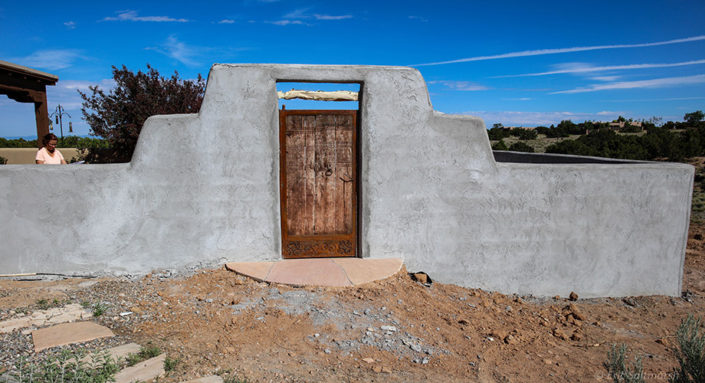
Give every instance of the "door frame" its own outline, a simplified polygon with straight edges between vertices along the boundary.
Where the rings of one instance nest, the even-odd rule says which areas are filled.
[[[348,258],[354,257],[361,258],[360,220],[360,192],[361,188],[360,181],[361,155],[360,144],[360,124],[361,110],[325,110],[292,109],[288,110],[284,108],[278,109],[279,121],[279,178],[280,206],[281,256],[285,259],[318,258],[328,257],[325,255],[285,255],[284,249],[289,237],[286,225],[287,216],[286,187],[286,116],[303,114],[307,115],[316,114],[350,114],[354,112],[354,120],[353,137],[354,149],[353,158],[355,163],[352,167],[354,183],[352,207],[353,211],[352,234],[355,250],[354,255],[342,256]],[[348,237],[350,235],[336,234],[325,235],[291,236],[301,240],[340,240]]]

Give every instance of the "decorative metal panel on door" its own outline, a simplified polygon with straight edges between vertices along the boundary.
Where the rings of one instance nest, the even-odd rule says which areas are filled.
[[[331,257],[347,257],[356,256],[357,238],[357,110],[280,110],[280,176],[282,247],[283,258]]]

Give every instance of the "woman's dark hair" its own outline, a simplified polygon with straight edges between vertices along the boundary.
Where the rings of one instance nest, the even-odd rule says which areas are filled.
[[[58,140],[57,136],[52,133],[49,133],[45,135],[42,140],[43,146],[46,146],[49,141],[54,140]]]

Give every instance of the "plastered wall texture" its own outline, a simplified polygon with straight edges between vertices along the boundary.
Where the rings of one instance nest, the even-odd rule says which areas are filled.
[[[433,111],[425,83],[418,70],[398,67],[271,65],[214,65],[210,72],[204,101],[199,114],[155,116],[146,121],[131,164],[56,166],[12,165],[0,166],[0,214],[3,224],[0,243],[0,273],[39,272],[86,273],[145,273],[156,268],[176,268],[208,262],[281,260],[277,81],[361,82],[360,161],[360,256],[376,258],[401,257],[410,271],[424,270],[437,281],[504,292],[542,296],[563,295],[575,290],[581,297],[665,294],[680,295],[694,171],[690,165],[656,162],[563,164],[501,163],[494,160],[484,122],[477,117],[448,115]]]

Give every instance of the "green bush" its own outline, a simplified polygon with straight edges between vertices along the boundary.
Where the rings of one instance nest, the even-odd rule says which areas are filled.
[[[41,362],[29,362],[23,359],[16,366],[18,371],[13,374],[18,383],[105,383],[113,380],[119,368],[118,364],[105,352],[91,354],[91,364],[80,361],[87,353],[83,350],[72,352],[63,349],[59,354],[48,358]]]
[[[513,144],[508,148],[510,151],[521,152],[526,152],[533,153],[535,149],[531,146],[525,143],[521,142],[517,142]]]
[[[140,362],[157,356],[161,354],[160,348],[149,343],[146,347],[142,347],[138,353],[134,354],[130,354],[126,357],[126,361],[128,366],[132,366]],[[165,362],[165,368],[166,366],[166,360]],[[175,366],[176,361],[173,365]]]
[[[675,350],[676,357],[679,363],[679,368],[675,369],[670,380],[673,383],[693,383],[705,382],[705,335],[701,330],[701,322],[700,318],[696,319],[691,313],[681,323],[676,334],[679,346],[679,350]]]
[[[498,142],[493,145],[492,146],[492,150],[497,150],[504,151],[508,150],[508,148],[505,142],[501,139]]]
[[[620,344],[619,346],[613,344],[610,351],[608,351],[608,357],[604,365],[613,381],[616,383],[643,383],[644,381],[642,362],[640,357],[635,357],[633,362],[628,367],[626,363],[627,357],[626,358],[627,348],[625,344]]]

